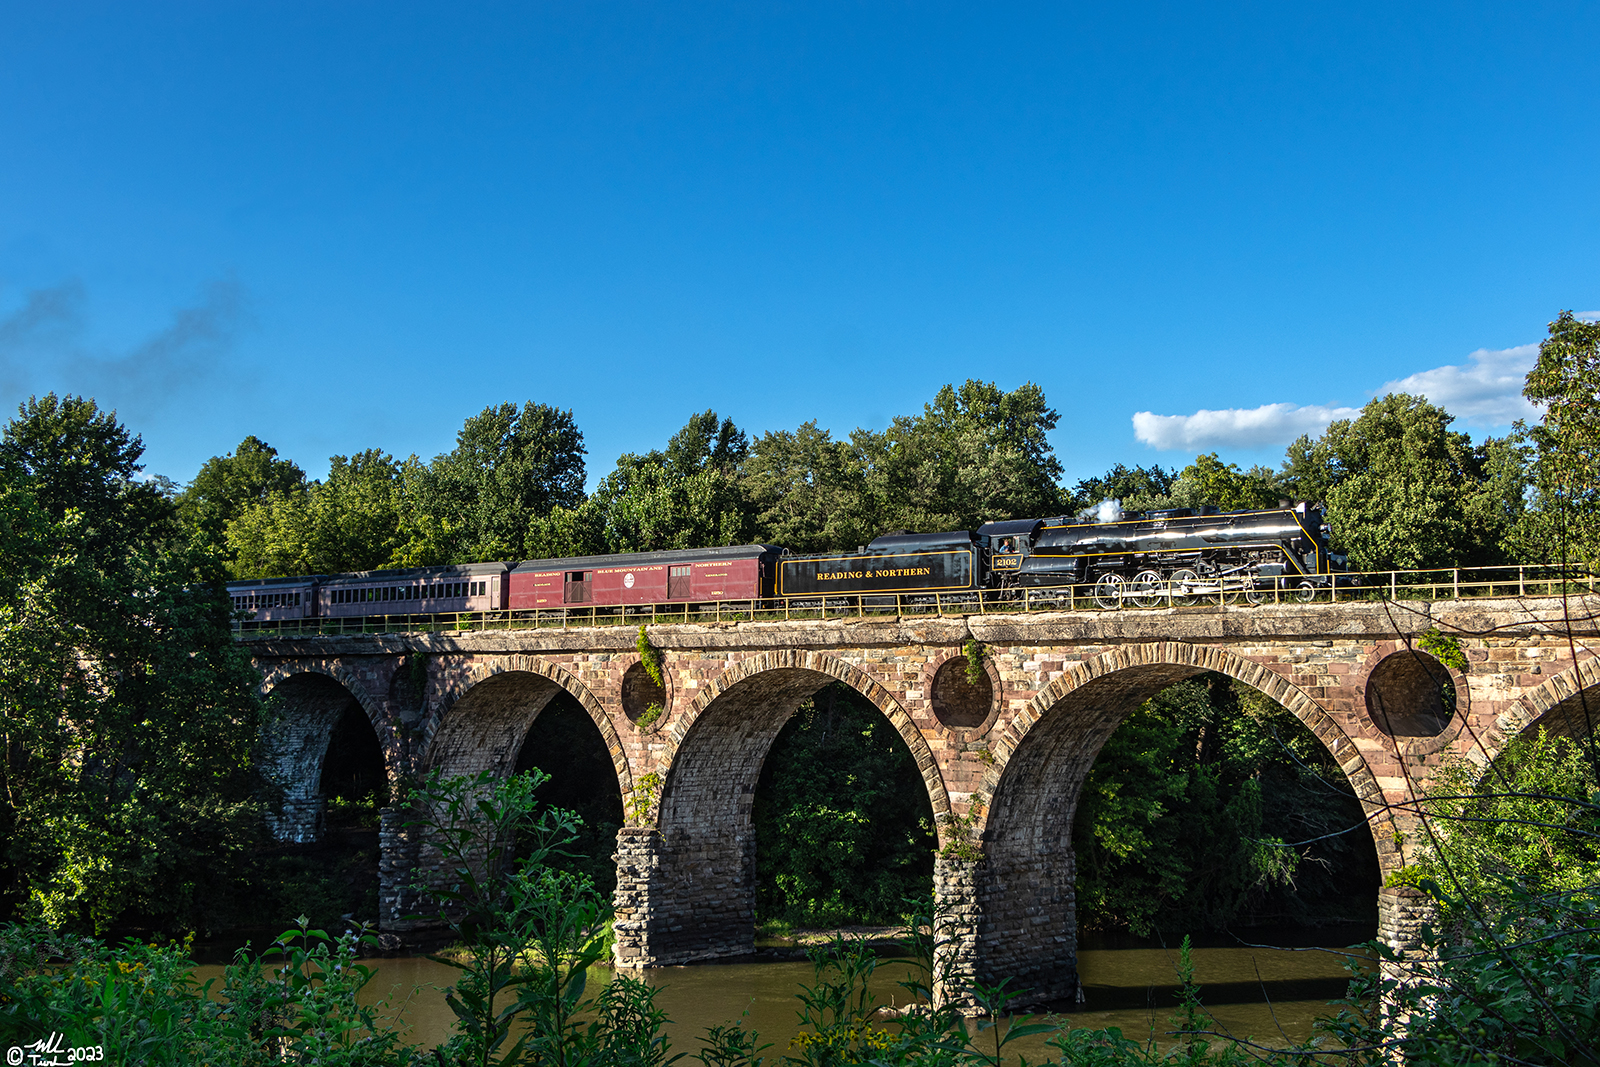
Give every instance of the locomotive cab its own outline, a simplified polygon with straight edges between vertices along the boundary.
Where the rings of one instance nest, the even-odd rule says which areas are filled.
[[[1023,568],[1025,559],[1031,554],[1035,536],[1045,523],[1043,519],[1021,519],[987,523],[978,529],[977,536],[992,584],[1001,585],[1015,584],[1015,577]]]

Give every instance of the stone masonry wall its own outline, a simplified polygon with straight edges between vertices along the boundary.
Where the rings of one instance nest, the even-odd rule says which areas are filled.
[[[1594,623],[1569,644],[1559,602],[1462,602],[1180,608],[1140,611],[651,626],[649,639],[665,652],[667,714],[650,730],[638,729],[621,708],[621,679],[638,660],[631,628],[254,640],[251,649],[272,680],[315,671],[339,678],[372,716],[396,778],[431,766],[506,771],[538,710],[562,689],[582,703],[609,749],[633,823],[618,838],[618,963],[647,965],[747,951],[751,943],[754,846],[748,810],[765,751],[795,705],[822,685],[836,680],[855,687],[882,710],[916,758],[944,846],[958,833],[980,842],[984,862],[959,872],[940,866],[939,891],[969,925],[956,955],[980,976],[1029,975],[1040,986],[1063,992],[1076,980],[1071,826],[1078,790],[1105,739],[1140,701],[1179,678],[1215,669],[1262,690],[1296,714],[1326,745],[1365,804],[1384,871],[1404,864],[1413,839],[1409,800],[1444,760],[1456,755],[1487,763],[1518,732],[1544,722],[1577,729],[1600,678],[1589,648]],[[1417,656],[1414,637],[1431,626],[1458,637],[1470,664],[1454,675],[1459,711],[1440,734],[1429,737],[1390,736],[1373,719],[1368,677],[1387,656]],[[947,724],[935,710],[933,679],[969,638],[983,642],[992,706],[981,722],[972,708]],[[401,708],[393,682],[400,663],[426,656],[428,681],[420,708]],[[395,899],[405,857],[386,857],[385,900]],[[1573,617],[1595,618],[1594,604],[1579,604]]]

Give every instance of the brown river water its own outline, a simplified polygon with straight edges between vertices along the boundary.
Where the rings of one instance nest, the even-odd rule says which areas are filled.
[[[1329,1013],[1329,1001],[1344,996],[1346,946],[1371,936],[1371,930],[1343,929],[1318,931],[1251,931],[1244,940],[1283,947],[1252,947],[1224,934],[1198,942],[1192,953],[1203,1003],[1220,1031],[1274,1045],[1303,1041],[1312,1036],[1314,1018]],[[767,1056],[781,1056],[798,1030],[796,990],[814,977],[810,962],[760,960],[649,969],[639,974],[661,990],[655,1002],[669,1014],[668,1034],[675,1052],[695,1053],[705,1030],[748,1013],[746,1025],[772,1044]],[[1058,1019],[1074,1028],[1118,1027],[1130,1038],[1167,1044],[1164,1035],[1175,1005],[1177,946],[1125,939],[1079,950],[1084,1003],[1053,1005]],[[364,1001],[387,1000],[386,1015],[408,1031],[408,1040],[430,1046],[446,1039],[454,1020],[443,993],[460,972],[421,956],[364,960],[376,973],[363,994]],[[881,1004],[905,1004],[909,998],[895,983],[906,977],[906,966],[883,960],[872,985]],[[1035,1062],[1052,1051],[1041,1036],[1021,1039],[1010,1048]],[[591,974],[591,992],[610,979],[612,972],[598,967]],[[220,965],[196,967],[200,981],[222,974]]]

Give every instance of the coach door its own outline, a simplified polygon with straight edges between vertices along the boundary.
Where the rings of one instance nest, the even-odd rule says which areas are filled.
[[[687,565],[669,567],[667,598],[672,602],[687,601],[691,595],[691,567]]]
[[[567,604],[578,604],[591,602],[591,587],[592,571],[565,572],[564,579],[563,602]]]

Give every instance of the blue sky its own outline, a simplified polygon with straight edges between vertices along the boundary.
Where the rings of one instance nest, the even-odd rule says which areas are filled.
[[[1521,372],[1558,309],[1600,310],[1600,9],[1592,5],[946,5],[865,4],[0,4],[0,404],[48,390],[93,394],[145,437],[149,470],[181,480],[252,432],[320,475],[329,455],[373,447],[427,458],[450,447],[463,419],[491,403],[532,399],[573,409],[587,440],[592,481],[622,452],[655,448],[693,412],[712,407],[754,433],[814,420],[840,434],[918,410],[946,381],[1039,382],[1062,418],[1053,440],[1071,481],[1120,462],[1183,465],[1198,451],[1276,464],[1287,441],[1400,381],[1437,399],[1480,436],[1517,416]]]

